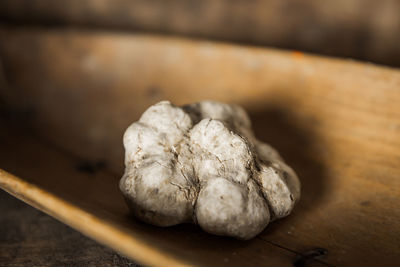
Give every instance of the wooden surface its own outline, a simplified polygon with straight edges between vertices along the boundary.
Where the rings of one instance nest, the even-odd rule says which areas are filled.
[[[0,21],[9,25],[22,25],[33,24],[51,27],[78,27],[98,30],[107,29],[122,31],[151,32],[237,42],[265,46],[273,46],[330,55],[355,58],[400,67],[400,0],[339,0],[331,1],[309,0],[288,1],[276,0],[220,0],[216,1],[210,0],[151,0],[58,0],[1,0],[0,5]]]
[[[53,218],[33,208],[8,194],[4,191],[0,189],[0,266],[102,266],[129,266],[133,267],[138,265],[128,259],[123,257],[88,238],[76,231],[57,221]]]
[[[27,197],[24,182],[3,174],[0,179],[3,187],[94,238],[144,263],[156,263],[159,258],[169,262],[202,265],[263,265],[267,266],[301,264],[356,266],[397,265],[400,261],[400,210],[398,204],[400,197],[400,74],[398,70],[354,62],[310,56],[299,53],[166,38],[154,36],[66,31],[20,30],[2,29],[0,36],[5,41],[0,44],[4,88],[1,92],[7,119],[11,124],[20,121],[28,128],[26,133],[20,129],[2,131],[0,167],[46,190]],[[302,198],[292,215],[283,220],[272,223],[260,236],[248,242],[210,236],[193,226],[185,225],[164,229],[144,225],[128,217],[128,211],[117,189],[117,183],[123,171],[123,154],[121,140],[124,129],[141,114],[146,107],[162,99],[168,99],[178,104],[196,101],[204,98],[239,103],[249,110],[257,136],[277,148],[299,175],[302,185]],[[55,196],[61,197],[71,214],[67,215],[53,205]],[[50,205],[47,198],[42,199],[42,193],[51,198]],[[108,229],[110,236],[98,229]],[[86,221],[76,220],[83,214]],[[32,44],[27,50],[26,43]]]

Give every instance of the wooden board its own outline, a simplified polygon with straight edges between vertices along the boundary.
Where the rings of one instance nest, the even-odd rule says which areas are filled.
[[[186,225],[169,228],[161,228],[149,226],[139,222],[130,217],[117,185],[118,177],[110,174],[105,171],[96,173],[88,173],[80,168],[82,162],[75,158],[66,156],[56,150],[30,138],[21,136],[16,132],[10,132],[11,136],[2,136],[2,140],[8,141],[1,146],[7,153],[1,159],[2,167],[28,178],[29,183],[2,171],[0,173],[0,184],[2,188],[37,208],[68,224],[74,228],[91,237],[146,265],[169,266],[186,266],[190,265],[209,266],[239,266],[245,263],[253,265],[278,265],[289,266],[299,258],[296,253],[277,247],[266,240],[258,238],[248,242],[242,242],[231,239],[215,237],[204,233],[199,229],[191,225]],[[18,159],[20,153],[24,153],[23,161]]]
[[[85,236],[73,229],[23,202],[4,191],[0,189],[0,266],[22,266],[26,267],[37,266],[45,267],[58,266],[80,266],[129,267],[138,267],[138,265],[125,257]]]
[[[94,29],[110,29],[120,31],[135,31],[159,33],[229,41],[266,46],[271,46],[301,50],[328,55],[355,58],[400,67],[400,0],[342,0],[330,1],[310,0],[292,1],[270,0],[255,1],[241,0],[201,0],[172,0],[166,1],[130,0],[60,0],[56,2],[52,0],[2,0],[0,4],[0,22],[17,25],[37,24],[52,27],[76,27]]]
[[[86,32],[3,29],[0,34],[3,41],[0,45],[6,89],[1,92],[7,107],[6,115],[12,123],[22,122],[30,127],[25,132],[18,128],[2,131],[0,166],[26,180],[1,172],[0,183],[3,188],[97,240],[141,262],[149,264],[240,265],[290,265],[300,257],[323,256],[312,263],[339,265],[393,265],[400,262],[400,210],[398,204],[400,197],[400,74],[398,70],[354,62],[311,56],[300,53],[152,36]],[[179,104],[196,101],[206,98],[242,104],[250,113],[257,135],[277,148],[298,173],[302,184],[302,199],[292,215],[283,220],[272,223],[260,236],[247,243],[210,236],[189,225],[163,229],[144,225],[130,218],[117,188],[117,182],[123,171],[123,154],[121,140],[124,129],[149,105],[165,98]],[[33,44],[27,50],[26,43]]]

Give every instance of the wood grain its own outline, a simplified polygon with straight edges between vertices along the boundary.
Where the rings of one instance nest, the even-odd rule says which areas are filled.
[[[87,227],[60,216],[58,208],[46,208],[46,211],[96,239],[109,245],[142,262],[149,263],[147,255],[156,252],[178,262],[201,265],[259,265],[292,264],[299,255],[309,255],[319,247],[329,252],[314,264],[354,266],[395,265],[400,262],[400,210],[398,206],[400,195],[400,71],[357,62],[318,57],[295,52],[274,50],[145,35],[78,32],[74,31],[14,30],[3,29],[0,33],[2,40],[0,50],[7,89],[2,91],[3,100],[7,105],[6,114],[10,121],[23,121],[32,128],[33,139],[18,130],[5,135],[0,166],[44,189],[44,193],[62,197],[78,213],[83,208],[86,214],[92,214],[96,222],[105,224],[121,234],[128,233],[126,239],[143,244],[152,252],[140,253],[128,248],[121,248],[116,240],[112,242],[100,233],[90,232]],[[247,243],[209,236],[190,226],[181,226],[165,229],[146,226],[127,218],[127,211],[116,187],[123,169],[121,137],[125,128],[140,115],[147,106],[162,99],[169,99],[178,105],[207,98],[241,104],[250,112],[257,135],[277,148],[290,165],[298,172],[302,185],[302,199],[292,215],[271,225],[257,238]],[[79,165],[79,170],[95,170],[92,174],[78,172],[73,165]],[[21,197],[27,193],[8,189]]]
[[[400,2],[396,0],[344,0],[328,1],[310,0],[292,1],[270,0],[235,0],[204,1],[190,0],[100,0],[60,0],[56,2],[49,0],[2,0],[0,4],[0,19],[3,23],[20,25],[37,24],[52,27],[77,27],[95,29],[110,29],[120,31],[134,31],[158,33],[237,42],[249,44],[287,48],[329,55],[355,58],[400,67],[400,51],[398,47],[400,40]]]
[[[10,193],[98,241],[113,248],[143,264],[155,266],[238,266],[245,264],[265,266],[277,265],[282,266],[289,266],[299,258],[298,254],[275,246],[258,238],[248,242],[243,242],[227,238],[222,238],[208,235],[192,225],[184,225],[168,228],[159,228],[143,224],[131,218],[117,186],[118,178],[104,171],[93,174],[83,171],[78,167],[81,163],[78,158],[70,157],[30,137],[21,135],[16,131],[9,131],[6,136],[2,135],[2,147],[6,153],[2,153],[1,162],[3,168],[13,171],[22,177],[29,177],[26,182],[0,169],[0,186]],[[22,160],[18,159],[21,152],[25,155]]]
[[[62,223],[15,198],[4,191],[0,189],[0,266],[11,266],[15,267],[22,266],[28,267],[33,266],[41,266],[45,267],[58,266],[86,266],[90,267],[101,266],[111,267],[115,266],[126,267],[137,267],[138,265],[126,258],[105,247]]]

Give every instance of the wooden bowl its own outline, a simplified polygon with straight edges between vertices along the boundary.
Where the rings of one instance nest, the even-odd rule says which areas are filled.
[[[2,107],[0,168],[0,186],[8,192],[92,238],[141,263],[149,265],[252,266],[300,265],[306,263],[340,265],[394,265],[400,261],[400,71],[370,64],[306,55],[302,53],[136,34],[15,29],[9,30],[1,29],[0,34],[4,89],[1,93]],[[302,198],[292,214],[286,218],[272,223],[258,237],[246,242],[206,234],[193,224],[162,228],[144,224],[131,217],[118,189],[118,182],[123,172],[122,133],[150,105],[167,98],[178,105],[205,99],[210,99],[241,104],[250,114],[257,137],[275,146],[298,174],[302,184]]]

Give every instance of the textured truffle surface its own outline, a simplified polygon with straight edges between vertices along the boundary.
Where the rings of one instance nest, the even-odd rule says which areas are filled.
[[[132,124],[124,133],[125,161],[126,170],[120,182],[120,188],[132,212],[140,219],[148,223],[159,226],[169,226],[186,222],[194,222],[207,232],[218,235],[225,235],[243,239],[250,239],[262,231],[270,221],[287,216],[300,198],[300,183],[294,171],[289,167],[272,147],[256,139],[251,129],[251,123],[245,111],[239,106],[209,101],[205,101],[180,107],[175,106],[168,101],[162,101],[148,108],[142,115],[139,121]]]

